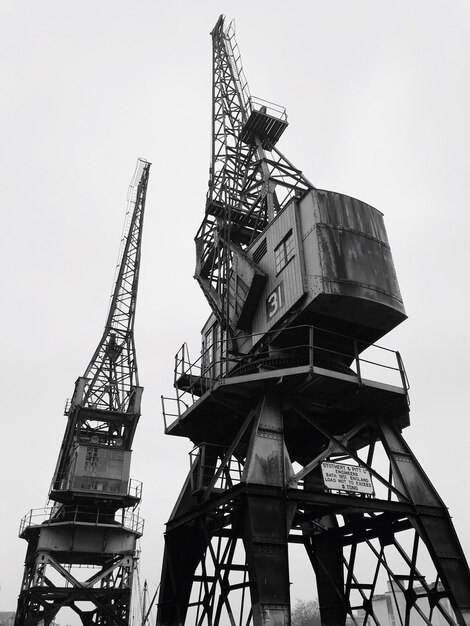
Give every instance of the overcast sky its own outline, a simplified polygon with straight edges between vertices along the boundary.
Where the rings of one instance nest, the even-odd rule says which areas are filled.
[[[155,590],[161,567],[163,529],[188,469],[189,441],[164,436],[160,394],[172,396],[173,356],[185,340],[195,356],[199,350],[199,332],[210,310],[193,277],[195,261],[193,238],[203,215],[210,154],[211,78],[211,30],[221,12],[236,20],[237,39],[252,94],[286,106],[290,124],[278,147],[317,186],[358,197],[383,211],[409,320],[380,342],[402,353],[411,384],[411,426],[404,434],[449,508],[465,551],[470,556],[470,536],[467,463],[470,436],[468,251],[469,247],[470,45],[470,2],[466,0],[335,0],[259,1],[62,0],[0,0],[0,174],[2,299],[1,316],[2,451],[0,462],[3,501],[0,522],[0,610],[15,610],[27,543],[17,538],[18,521],[29,509],[44,506],[65,426],[64,403],[91,357],[103,330],[125,210],[127,189],[139,155],[152,162],[145,221],[141,277],[136,323],[136,341],[141,383],[144,387],[143,412],[134,443],[132,476],[145,481],[142,513],[147,522],[142,543],[141,576]],[[296,597],[308,596],[307,584],[293,580]]]

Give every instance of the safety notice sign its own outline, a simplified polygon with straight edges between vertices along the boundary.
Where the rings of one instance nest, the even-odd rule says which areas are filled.
[[[321,465],[322,473],[325,486],[329,489],[368,494],[373,494],[374,491],[370,474],[366,468],[338,463],[323,462]]]

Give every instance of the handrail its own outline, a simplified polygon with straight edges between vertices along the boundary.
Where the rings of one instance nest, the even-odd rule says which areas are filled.
[[[20,523],[19,533],[20,537],[28,527],[47,526],[66,523],[73,523],[99,526],[106,525],[121,527],[139,534],[143,534],[144,520],[136,513],[123,508],[115,512],[104,511],[102,509],[80,505],[57,505],[49,507],[45,507],[41,509],[31,509],[22,519]]]
[[[398,352],[386,347],[351,338],[342,334],[312,326],[303,325],[294,327],[289,327],[289,331],[304,329],[309,329],[309,340],[305,343],[293,343],[286,346],[241,354],[222,357],[212,361],[204,366],[207,356],[211,352],[218,352],[217,348],[222,346],[225,340],[216,340],[210,348],[202,352],[198,359],[192,363],[188,361],[178,361],[188,368],[182,370],[181,375],[192,375],[213,379],[213,376],[207,376],[208,373],[217,370],[214,366],[219,365],[227,361],[240,365],[243,361],[251,362],[254,358],[258,359],[269,356],[279,356],[283,352],[294,349],[309,348],[310,351],[323,352],[353,360],[357,358],[360,362],[399,372],[404,369],[403,362]],[[370,347],[394,354],[398,363],[396,367],[358,356],[361,352],[356,348],[353,353],[343,352],[314,344],[314,330],[319,331],[325,335],[330,335],[350,340],[356,346],[361,343],[364,347],[363,352]],[[257,333],[237,337],[237,342],[258,336],[279,335],[280,330]],[[403,386],[409,390],[407,375],[403,379]],[[175,357],[176,361],[181,349]],[[222,377],[217,375],[216,379]]]
[[[255,96],[250,96],[248,101],[251,112],[255,111],[259,111],[261,109],[265,109],[268,114],[279,119],[283,121],[287,121],[287,113],[285,107],[282,106]]]
[[[243,368],[250,365],[255,366],[264,360],[269,359],[271,368],[277,359],[287,358],[300,359],[311,368],[316,367],[329,368],[324,362],[333,357],[338,359],[338,364],[343,364],[345,374],[355,376],[359,385],[363,385],[365,379],[372,380],[367,374],[373,367],[375,375],[377,367],[382,373],[387,372],[399,380],[390,384],[403,388],[407,396],[409,383],[401,356],[398,352],[384,346],[374,344],[336,332],[309,325],[297,326],[260,333],[247,334],[236,337],[237,344],[249,343],[251,347],[246,353],[231,353],[227,348],[227,338],[216,339],[211,346],[202,352],[196,361],[190,362],[188,346],[185,342],[175,356],[174,384],[177,391],[176,398],[161,397],[165,425],[167,429],[167,418],[178,419],[197,399],[211,388],[218,380],[239,375]],[[290,343],[275,346],[275,339],[283,339],[284,329],[295,334]],[[176,402],[176,407],[172,411],[166,410],[169,402]],[[383,358],[369,353],[376,350],[383,354]],[[209,358],[214,355],[218,355],[214,360]],[[385,361],[393,359],[392,363]]]

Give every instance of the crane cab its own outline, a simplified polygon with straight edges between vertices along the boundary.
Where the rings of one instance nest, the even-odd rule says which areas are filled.
[[[250,288],[250,313],[237,317],[238,329],[227,344],[226,357],[230,364],[227,371],[235,369],[243,355],[264,350],[263,344],[278,345],[280,335],[289,331],[291,338],[295,328],[314,326],[328,332],[324,336],[325,347],[353,356],[352,341],[360,341],[360,351],[365,349],[406,319],[382,213],[366,203],[346,195],[324,190],[310,189],[302,197],[293,199],[266,227],[261,234],[243,253],[247,262],[263,277],[263,281],[253,281]],[[224,373],[221,368],[224,339],[214,315],[210,316],[202,331],[203,367],[211,378],[217,378]],[[234,265],[231,278],[232,292],[243,282],[236,274],[238,268]],[[236,292],[232,299],[236,302]]]
[[[294,200],[279,213],[247,251],[247,255],[268,277],[263,292],[259,294],[259,305],[251,321],[252,332],[258,333],[269,330],[287,316],[294,322],[316,324],[336,332],[350,334],[372,342],[384,335],[406,318],[382,215],[376,208],[354,198],[334,192],[311,189],[302,198]]]

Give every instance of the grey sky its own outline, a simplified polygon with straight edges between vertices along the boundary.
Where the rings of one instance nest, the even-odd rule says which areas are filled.
[[[64,429],[63,405],[89,361],[103,329],[124,215],[127,189],[138,155],[153,162],[148,193],[136,334],[140,379],[144,386],[143,415],[135,439],[132,476],[145,481],[142,514],[147,520],[142,545],[141,575],[155,589],[161,565],[163,529],[188,468],[189,441],[163,436],[160,395],[172,395],[173,355],[186,339],[193,354],[199,352],[199,331],[209,311],[195,280],[193,238],[203,215],[210,151],[211,43],[209,33],[221,12],[236,20],[237,39],[252,94],[286,106],[290,125],[278,146],[316,186],[356,196],[383,211],[409,320],[380,342],[402,353],[411,383],[412,423],[405,436],[449,507],[465,551],[470,556],[469,510],[466,465],[469,436],[468,358],[470,354],[468,277],[470,101],[470,3],[462,0],[299,0],[291,5],[276,0],[234,1],[85,0],[80,2],[4,0],[0,6],[0,71],[3,95],[0,101],[0,192],[3,284],[1,373],[3,405],[1,470],[3,499],[0,542],[0,610],[15,609],[27,543],[16,538],[19,520],[29,509],[44,506]],[[296,596],[308,596],[308,582],[293,581]]]

